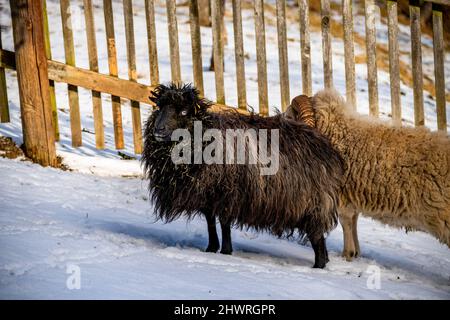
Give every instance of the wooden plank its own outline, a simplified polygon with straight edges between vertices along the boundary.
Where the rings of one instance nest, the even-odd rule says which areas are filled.
[[[299,0],[300,30],[301,59],[302,79],[302,91],[304,95],[312,96],[312,82],[311,59],[310,32],[309,11],[309,0]]]
[[[97,72],[99,71],[98,63],[98,59],[97,46],[95,35],[95,26],[93,10],[92,4],[92,0],[83,0],[85,17],[88,52],[90,70]],[[91,91],[92,96],[93,112],[95,134],[96,142],[96,148],[100,149],[104,149],[105,145],[102,108],[101,93],[97,91]]]
[[[111,76],[116,77],[118,76],[118,72],[117,57],[115,40],[112,1],[110,0],[103,0],[106,35],[107,43],[109,73]],[[112,105],[112,111],[114,132],[115,144],[116,149],[124,149],[124,141],[122,119],[120,97],[112,95],[111,97]]]
[[[127,80],[121,79],[117,77],[103,74],[77,67],[73,67],[57,61],[48,60],[48,78],[57,82],[62,82],[85,88],[91,90],[102,92],[151,105],[155,105],[149,98],[154,87]],[[11,59],[15,59],[14,53],[6,50],[0,50],[0,62],[1,66],[15,70],[15,63],[12,63]],[[216,103],[211,106],[212,111],[219,111],[233,109],[233,107]],[[248,110],[236,109],[240,113],[248,114]]]
[[[347,101],[355,111],[357,107],[356,102],[356,93],[355,70],[354,45],[353,28],[352,0],[342,0],[342,13],[343,17],[344,39],[345,70],[346,88],[346,99]]]
[[[201,26],[209,27],[211,26],[210,11],[210,0],[198,0],[199,10],[199,22]]]
[[[150,76],[151,84],[155,86],[160,83],[159,78],[158,55],[157,50],[157,42],[155,21],[154,4],[154,0],[145,0],[145,11],[146,17],[147,35],[149,55]]]
[[[95,91],[111,94],[115,96],[137,101],[152,105],[153,104],[149,99],[150,92],[154,87],[145,85],[119,78],[115,75],[107,75],[81,68],[75,67],[56,61],[48,60],[48,78],[53,81],[65,83],[89,89]],[[16,64],[12,63],[15,58],[14,52],[4,50],[0,50],[0,62],[2,67],[16,70]]]
[[[203,74],[202,58],[201,41],[198,1],[196,0],[190,0],[189,3],[190,28],[191,34],[192,58],[193,64],[193,69],[194,85],[199,91],[202,96],[204,95]]]
[[[34,161],[44,166],[56,166],[57,162],[55,147],[55,137],[52,122],[52,114],[49,91],[49,80],[47,74],[47,61],[44,43],[44,37],[42,7],[42,2],[33,0],[10,0],[10,5],[12,16],[13,31],[18,83],[21,108],[21,114],[23,137],[26,155]]]
[[[168,24],[169,42],[171,70],[171,76],[173,82],[181,82],[180,54],[179,53],[178,31],[176,13],[176,0],[166,0],[167,14]]]
[[[286,19],[286,5],[285,0],[277,0],[276,3],[277,27],[278,40],[279,56],[279,66],[280,80],[281,102],[281,108],[284,113],[290,104],[289,70],[288,72],[289,65],[288,58],[287,42]]]
[[[60,0],[60,6],[64,43],[66,65],[75,66],[75,56],[73,36],[71,16],[70,0]],[[80,147],[82,144],[81,121],[79,106],[78,88],[70,84],[68,86],[68,94],[70,113],[70,117],[72,140],[72,147]]]
[[[123,4],[125,24],[125,30],[127,51],[128,71],[128,76],[130,81],[135,82],[137,81],[136,59],[135,46],[134,34],[133,15],[132,0],[123,0]],[[134,151],[137,155],[142,153],[142,128],[139,102],[132,100],[131,105],[133,133]]]
[[[397,1],[388,1],[387,4],[388,24],[389,60],[390,84],[391,100],[391,108],[393,123],[396,125],[401,125],[401,104],[400,81],[399,56],[398,37],[398,32]]]
[[[331,17],[330,0],[321,0],[321,21],[322,39],[323,61],[324,80],[324,84],[325,88],[332,88],[333,86],[332,58],[332,48],[331,21]]]
[[[222,0],[211,0],[211,18],[212,22],[213,44],[214,66],[215,77],[216,95],[216,100],[218,103],[225,104],[224,74],[224,64],[223,47],[222,26]]]
[[[438,130],[441,130],[447,133],[446,99],[445,94],[445,82],[444,61],[445,53],[444,49],[443,28],[443,14],[441,8],[436,5],[433,5],[433,40],[434,62],[435,78],[436,98],[437,120]]]
[[[55,61],[48,61],[48,72],[49,78],[58,82],[63,82],[89,89],[136,101],[143,102],[147,104],[152,104],[149,98],[150,92],[153,87],[148,86],[132,81],[121,79],[115,76],[106,75],[80,68],[74,67]]]
[[[423,82],[422,63],[421,40],[420,19],[420,7],[416,5],[412,5],[412,3],[410,0],[410,16],[411,38],[411,52],[412,66],[413,84],[414,106],[414,110],[415,126],[421,126],[425,125],[424,120]]]
[[[267,73],[266,50],[265,35],[264,12],[264,2],[261,0],[254,0],[254,8],[255,26],[256,42],[257,64],[258,85],[259,105],[259,113],[263,115],[268,115],[268,94]]]
[[[8,101],[7,90],[5,72],[5,68],[2,66],[0,66],[0,122],[3,123],[10,122],[9,106]],[[0,50],[2,50],[2,48],[1,27],[0,30]]]
[[[50,90],[50,100],[52,111],[52,116],[53,126],[55,133],[55,141],[59,141],[60,137],[59,128],[56,100],[55,83],[51,79],[49,84]],[[46,5],[46,0],[42,0],[43,19],[44,27],[44,34],[45,48],[47,59],[52,59],[50,39],[48,20],[47,10]]]
[[[243,34],[241,6],[241,0],[232,0],[233,14],[233,23],[234,37],[235,53],[236,73],[237,87],[238,103],[238,107],[243,110],[247,109],[246,87],[245,74],[245,62],[243,40]]]
[[[366,39],[367,72],[368,83],[369,103],[369,115],[378,117],[379,113],[378,98],[378,84],[377,73],[376,50],[376,22],[375,17],[376,7],[375,0],[365,0],[365,17]]]

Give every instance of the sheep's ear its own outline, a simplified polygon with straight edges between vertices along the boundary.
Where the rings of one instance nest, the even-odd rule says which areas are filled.
[[[149,100],[156,104],[157,106],[159,99],[170,89],[166,86],[161,84],[162,85],[158,85],[155,89],[152,90],[150,97],[149,95]]]

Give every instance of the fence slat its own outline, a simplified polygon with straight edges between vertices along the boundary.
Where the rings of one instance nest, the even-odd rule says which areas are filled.
[[[400,84],[399,56],[398,39],[398,30],[397,1],[388,1],[387,4],[388,22],[389,62],[390,80],[391,102],[391,108],[393,123],[396,125],[401,125],[401,107]]]
[[[302,78],[302,90],[303,94],[310,96],[312,95],[312,84],[311,61],[311,56],[310,33],[309,28],[310,24],[309,19],[309,0],[299,0],[300,29],[301,60]]]
[[[98,64],[98,60],[97,45],[95,35],[95,26],[93,10],[92,4],[92,0],[83,0],[85,17],[88,50],[89,62],[90,70],[97,72],[99,71]],[[95,133],[96,143],[96,148],[100,149],[104,149],[105,145],[102,108],[101,93],[97,91],[91,91],[92,96],[93,112]]]
[[[73,36],[70,4],[70,0],[61,0],[60,5],[62,24],[64,43],[66,65],[75,66],[75,56]],[[78,88],[76,86],[69,84],[68,87],[68,93],[70,113],[70,117],[72,140],[72,147],[80,147],[82,144],[81,121],[79,106]]]
[[[56,99],[55,86],[54,81],[50,80],[49,84],[50,94],[50,101],[52,112],[52,122],[55,133],[55,140],[58,141],[60,140],[59,126],[58,119]],[[43,19],[44,27],[44,42],[47,59],[52,59],[50,40],[48,20],[46,5],[46,0],[42,0]]]
[[[25,153],[28,157],[44,166],[56,166],[57,162],[49,93],[49,83],[44,40],[42,5],[41,1],[31,0],[10,0],[14,43],[20,101],[22,128]]]
[[[199,15],[198,0],[190,0],[189,3],[190,28],[191,34],[192,56],[193,66],[193,70],[194,84],[199,91],[202,96],[204,95],[203,76],[202,56],[201,43],[201,39],[199,19]]]
[[[288,62],[287,38],[286,23],[286,5],[285,0],[277,0],[276,3],[277,27],[279,56],[280,87],[281,95],[281,108],[283,112],[286,111],[287,106],[289,106],[290,102],[289,74],[288,67],[289,67]]]
[[[7,88],[6,84],[5,69],[2,67],[0,67],[0,122],[3,123],[10,122],[9,105],[8,106]],[[0,49],[2,49],[1,28],[0,29]]]
[[[367,72],[368,82],[369,104],[369,113],[370,115],[378,117],[379,113],[378,98],[378,87],[377,72],[376,49],[376,31],[375,18],[376,6],[374,0],[365,0],[365,17],[366,39]]]
[[[259,111],[260,114],[264,115],[268,115],[268,94],[267,73],[266,50],[265,35],[264,12],[264,4],[262,0],[254,0],[255,31],[256,37],[257,70],[258,78]]]
[[[222,5],[221,0],[211,0],[211,15],[212,23],[213,43],[214,69],[215,75],[216,97],[216,101],[221,104],[225,104],[224,76],[224,64],[223,47],[222,26]]]
[[[421,42],[420,11],[420,7],[414,3],[415,2],[410,1],[410,16],[411,38],[411,51],[412,67],[413,83],[414,105],[414,110],[415,126],[424,126],[424,114],[423,91],[423,82],[422,63]]]
[[[443,14],[441,8],[433,4],[433,38],[434,60],[435,76],[436,98],[437,117],[437,121],[438,129],[447,132],[446,104],[445,87],[444,62],[444,56],[445,54],[443,44],[444,44],[443,35]]]
[[[178,36],[178,31],[176,13],[176,0],[166,0],[167,13],[168,25],[170,53],[171,75],[173,82],[181,82],[181,77],[180,58]]]
[[[149,55],[150,77],[151,85],[155,86],[159,84],[159,75],[158,58],[157,47],[156,30],[155,21],[154,4],[154,0],[145,0],[145,11],[146,17],[147,35]]]
[[[116,77],[118,76],[117,54],[116,52],[115,37],[113,15],[112,0],[104,0],[103,2],[107,45],[108,57],[109,72],[111,76]],[[124,142],[122,120],[121,106],[120,97],[112,95],[111,97],[112,105],[112,111],[114,132],[115,144],[116,149],[124,149]]]
[[[133,82],[137,82],[136,58],[134,34],[133,13],[132,0],[123,0],[123,4],[125,24],[125,30],[127,51],[128,71],[129,80]],[[134,151],[137,155],[142,153],[142,133],[140,109],[140,105],[138,101],[131,100],[132,123],[133,127],[133,133]]]
[[[355,66],[354,51],[353,25],[352,4],[352,0],[342,0],[343,27],[344,29],[344,44],[345,66],[346,92],[346,99],[347,101],[355,111],[357,107],[356,102]]]
[[[245,63],[243,41],[242,17],[241,10],[241,0],[232,0],[233,12],[233,22],[234,36],[235,52],[236,72],[237,84],[238,106],[241,110],[247,110],[246,86],[245,77]]]
[[[322,41],[323,58],[324,84],[325,88],[332,88],[333,86],[332,58],[332,48],[331,41],[332,43],[331,28],[331,17],[330,0],[321,0],[321,19]]]

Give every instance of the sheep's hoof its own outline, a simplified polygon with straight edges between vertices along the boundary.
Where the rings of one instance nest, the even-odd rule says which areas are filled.
[[[231,255],[232,254],[232,250],[229,250],[223,249],[219,252],[222,254]]]
[[[350,262],[351,261],[352,261],[355,256],[356,258],[355,252],[353,251],[344,251],[342,255],[344,258],[345,256],[346,261]]]
[[[219,249],[219,247],[217,246],[208,245],[208,246],[205,251],[205,252],[209,252],[216,253]]]
[[[318,268],[322,269],[325,268],[326,264],[326,262],[324,261],[319,261],[321,262],[316,262],[313,267],[314,268]]]

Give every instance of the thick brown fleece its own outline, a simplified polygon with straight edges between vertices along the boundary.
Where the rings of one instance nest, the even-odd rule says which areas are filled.
[[[341,196],[341,205],[349,210],[361,212],[386,224],[397,227],[403,227],[409,230],[421,230],[429,233],[450,247],[450,140],[444,133],[432,132],[425,128],[394,127],[377,119],[359,115],[348,107],[341,96],[333,90],[326,90],[318,93],[312,98],[318,129],[331,139],[332,143],[340,152],[346,164],[345,176]]]

